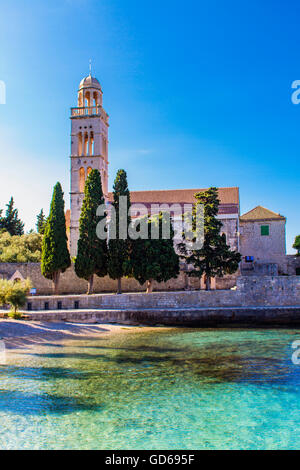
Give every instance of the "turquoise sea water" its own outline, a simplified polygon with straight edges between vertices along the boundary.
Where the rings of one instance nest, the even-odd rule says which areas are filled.
[[[251,330],[145,329],[137,328],[86,342],[79,341],[62,344],[46,344],[36,349],[8,357],[8,364],[0,366],[0,448],[5,449],[244,449],[300,449],[300,366],[293,365],[291,343],[300,338],[300,332],[289,330]]]

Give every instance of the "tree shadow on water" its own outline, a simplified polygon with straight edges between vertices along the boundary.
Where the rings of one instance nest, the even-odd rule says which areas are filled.
[[[97,411],[99,412],[103,409],[103,405],[81,397],[77,397],[57,396],[49,394],[44,394],[40,395],[17,391],[2,391],[0,393],[0,412],[7,413],[12,413],[22,415],[39,415],[54,414],[61,415],[83,411]]]
[[[81,345],[79,345],[75,347],[77,348],[90,349],[113,350],[120,351],[143,352],[162,353],[162,354],[183,352],[186,350],[182,348],[172,348],[152,346],[143,345],[131,347],[108,346],[100,345],[91,345],[87,346]]]
[[[50,381],[58,379],[59,380],[82,380],[80,381],[88,380],[94,377],[99,377],[101,371],[86,371],[88,370],[81,371],[76,369],[60,367],[38,367],[10,366],[5,366],[0,372],[0,377],[10,375],[16,378],[31,380],[35,380]]]

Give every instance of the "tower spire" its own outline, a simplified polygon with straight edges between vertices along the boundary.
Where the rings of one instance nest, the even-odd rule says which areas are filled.
[[[89,75],[92,76],[92,61],[90,58],[89,63],[89,73],[90,71]]]

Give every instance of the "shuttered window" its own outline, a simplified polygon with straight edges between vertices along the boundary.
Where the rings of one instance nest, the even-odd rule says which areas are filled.
[[[262,225],[261,228],[261,236],[269,236],[269,225]]]

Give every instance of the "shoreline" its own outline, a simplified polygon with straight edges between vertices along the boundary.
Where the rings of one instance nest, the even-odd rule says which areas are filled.
[[[25,349],[46,344],[50,342],[63,342],[67,340],[88,340],[97,339],[104,335],[109,335],[118,333],[122,330],[126,329],[130,330],[136,328],[134,325],[129,326],[118,324],[99,323],[95,324],[80,322],[69,322],[57,321],[53,322],[41,321],[33,321],[6,319],[0,319],[0,340],[4,341],[6,350]]]
[[[138,329],[148,330],[160,328],[177,328],[222,329],[274,329],[299,328],[299,323],[293,324],[286,319],[282,322],[268,322],[264,323],[254,322],[230,322],[227,316],[227,322],[215,321],[192,325],[190,322],[182,322],[176,325],[174,321],[168,324],[164,324],[157,322],[149,323],[122,321],[122,319],[113,322],[97,320],[94,317],[89,319],[82,319],[76,318],[65,320],[56,318],[51,320],[42,319],[42,314],[39,320],[17,320],[4,318],[0,318],[0,340],[4,341],[6,351],[29,349],[53,343],[62,343],[68,341],[73,341],[96,340],[104,336],[117,334],[124,330],[132,331]]]

